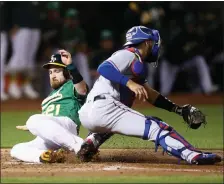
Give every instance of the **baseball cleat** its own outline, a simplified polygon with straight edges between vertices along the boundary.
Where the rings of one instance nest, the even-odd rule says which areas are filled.
[[[64,163],[65,161],[66,152],[65,150],[61,148],[62,149],[54,150],[48,150],[42,153],[40,157],[40,162],[45,163]]]
[[[99,152],[97,148],[96,149],[91,139],[86,139],[88,140],[85,140],[83,144],[82,143],[81,148],[77,154],[77,156],[80,160],[84,162],[88,162],[92,160],[94,156],[96,156]]]
[[[222,161],[222,158],[219,156],[215,154],[211,153],[203,153],[201,154],[200,154],[196,156],[192,159],[191,164],[200,165],[212,165],[214,164]]]

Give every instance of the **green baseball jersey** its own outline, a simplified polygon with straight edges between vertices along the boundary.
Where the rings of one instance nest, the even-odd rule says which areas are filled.
[[[78,111],[81,107],[83,103],[84,97],[80,98],[74,87],[72,80],[69,80],[58,89],[52,91],[46,99],[44,99],[41,105],[42,107],[42,114],[46,114],[54,116],[64,116],[68,117],[74,121],[79,127],[81,123],[79,119]]]

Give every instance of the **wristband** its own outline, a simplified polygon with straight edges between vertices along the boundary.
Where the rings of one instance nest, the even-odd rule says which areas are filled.
[[[174,111],[174,108],[175,110],[177,105],[176,104],[172,102],[168,99],[162,95],[160,93],[159,95],[155,101],[153,105],[159,108],[161,108],[171,112]]]
[[[73,70],[77,68],[71,63],[72,64],[67,65],[67,69],[69,70]]]
[[[77,69],[73,64],[69,64],[67,67],[67,68],[72,76],[73,83],[76,84],[82,81],[83,79],[83,78]]]

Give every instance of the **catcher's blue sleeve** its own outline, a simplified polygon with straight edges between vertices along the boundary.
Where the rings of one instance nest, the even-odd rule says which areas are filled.
[[[122,85],[126,86],[127,82],[128,82],[129,78],[122,74],[109,62],[106,61],[104,62],[99,66],[97,70],[99,74],[106,78],[107,79],[113,82],[118,83]]]

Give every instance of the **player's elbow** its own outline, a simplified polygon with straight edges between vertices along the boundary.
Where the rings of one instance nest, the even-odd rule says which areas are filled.
[[[102,74],[102,69],[103,69],[102,65],[103,64],[99,65],[98,69],[97,67],[97,72],[100,74]]]
[[[87,95],[88,91],[87,88],[81,88],[83,89],[78,89],[77,91],[79,95]]]
[[[102,75],[107,72],[110,67],[111,69],[111,64],[109,62],[105,61],[101,64],[100,64],[98,68],[97,67],[97,72],[101,75]]]
[[[81,81],[81,82],[74,85],[76,90],[79,95],[87,95],[89,90],[88,89],[88,85],[83,81]]]

